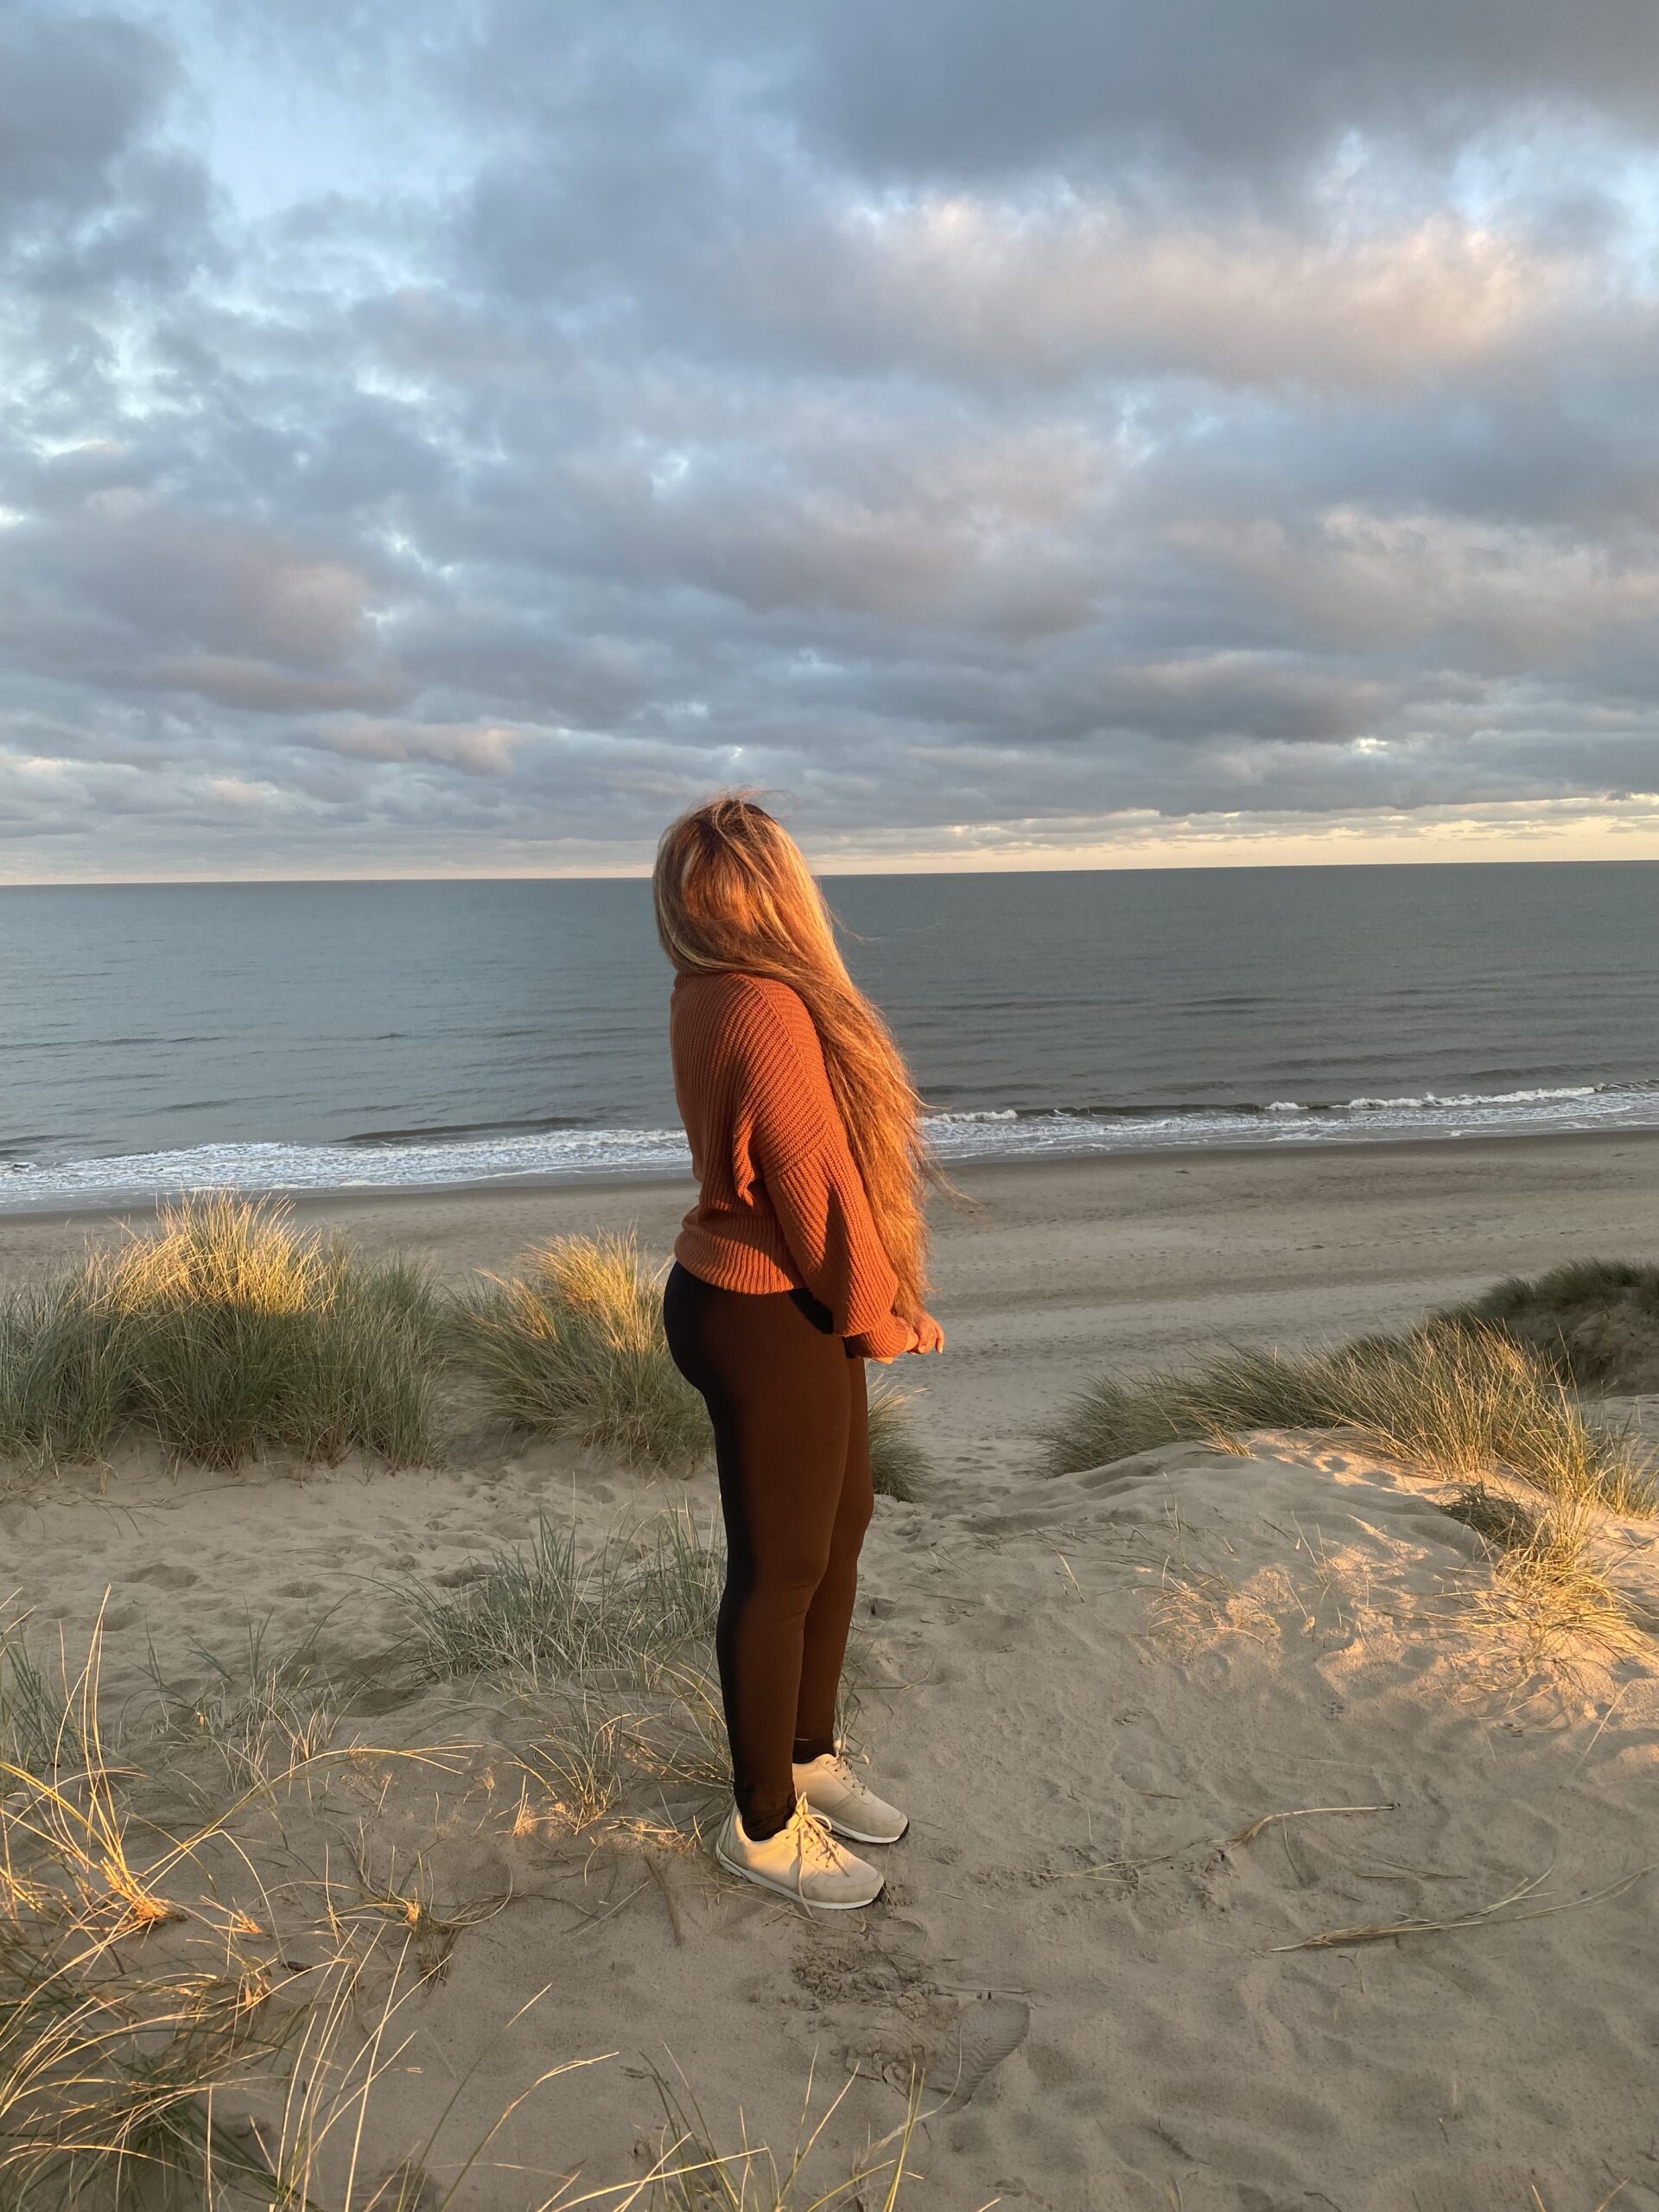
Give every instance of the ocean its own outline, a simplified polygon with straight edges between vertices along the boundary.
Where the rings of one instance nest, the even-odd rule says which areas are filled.
[[[934,1141],[948,1160],[1659,1128],[1659,862],[842,877],[827,882],[856,976],[885,1007],[930,1103]],[[684,1169],[665,1040],[670,975],[652,935],[648,887],[638,880],[0,888],[0,1209],[37,1210],[209,1186],[363,1189],[540,1175],[574,1179]]]

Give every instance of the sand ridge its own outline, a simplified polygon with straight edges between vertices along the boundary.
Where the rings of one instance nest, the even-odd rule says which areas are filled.
[[[925,1504],[880,1504],[861,1599],[861,1743],[916,1822],[872,1914],[819,1922],[721,1878],[704,1853],[632,1850],[513,1826],[518,1759],[545,1731],[542,1700],[497,1681],[428,1685],[382,1674],[376,1710],[341,1726],[388,1748],[457,1745],[442,1766],[373,1762],[285,1805],[280,1849],[254,1815],[245,1840],[288,1870],[289,1945],[304,1955],[305,1885],[356,1847],[362,1885],[416,1866],[445,1937],[442,1969],[404,2018],[415,2039],[381,2104],[390,2139],[417,2128],[435,2071],[448,2082],[485,2054],[455,2110],[455,2142],[550,2062],[617,2054],[546,2087],[493,2147],[502,2160],[606,2182],[638,2171],[653,2139],[652,2066],[682,2067],[724,2139],[790,2140],[810,2069],[827,2092],[854,2078],[824,2143],[826,2164],[896,2126],[916,2067],[938,2109],[913,2145],[917,2202],[970,2210],[992,2196],[1068,2212],[1339,2204],[1345,2212],[1503,2212],[1523,2205],[1659,2207],[1659,2155],[1645,2097],[1659,2037],[1651,1809],[1659,1747],[1659,1667],[1496,1684],[1463,1624],[1484,1568],[1478,1540],[1400,1475],[1356,1456],[1279,1438],[1241,1458],[1191,1445],[1056,1480],[1033,1475],[1023,1447]],[[282,1636],[321,1619],[323,1657],[372,1669],[404,1635],[398,1579],[454,1575],[541,1513],[574,1513],[586,1544],[664,1505],[708,1510],[710,1484],[645,1484],[540,1447],[480,1472],[254,1470],[211,1480],[135,1468],[105,1493],[60,1483],[0,1514],[19,1599],[74,1637],[109,1584],[107,1688],[140,1696],[151,1637],[169,1672],[264,1605]],[[1475,1915],[1515,1892],[1515,1906],[1465,1929],[1352,1948],[1287,1948],[1336,1929]],[[500,2023],[551,1984],[517,2031]],[[515,2182],[479,2201],[516,2208]]]

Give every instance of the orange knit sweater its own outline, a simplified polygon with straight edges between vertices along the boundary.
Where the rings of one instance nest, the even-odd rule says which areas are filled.
[[[828,1077],[818,1033],[806,1005],[791,988],[776,981],[731,971],[678,977],[671,995],[671,1039],[676,1092],[700,1187],[699,1203],[685,1217],[674,1255],[690,1273],[718,1287],[754,1294],[804,1287],[827,1309],[854,1353],[885,1361],[910,1348],[916,1333],[893,1309],[898,1282],[876,1229]]]

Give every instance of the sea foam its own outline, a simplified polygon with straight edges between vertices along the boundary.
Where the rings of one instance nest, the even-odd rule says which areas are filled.
[[[1359,1097],[1329,1105],[1294,1102],[1137,1109],[951,1108],[928,1114],[925,1128],[938,1155],[950,1162],[1168,1151],[1557,1134],[1659,1127],[1659,1081],[1605,1086],[1584,1084],[1488,1093]],[[211,1145],[137,1154],[12,1163],[0,1176],[0,1211],[114,1205],[209,1188],[298,1192],[476,1185],[526,1179],[577,1183],[616,1178],[690,1176],[690,1152],[679,1129],[564,1127],[412,1141],[323,1145],[267,1142]]]

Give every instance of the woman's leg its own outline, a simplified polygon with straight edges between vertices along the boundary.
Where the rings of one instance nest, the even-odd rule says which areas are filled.
[[[803,1764],[836,1749],[835,1715],[842,1669],[856,1595],[858,1560],[874,1504],[868,1445],[866,1362],[860,1358],[846,1359],[849,1402],[848,1446],[827,1565],[806,1617],[793,1749],[793,1761]]]
[[[746,1834],[757,1841],[778,1832],[788,1821],[796,1802],[791,1768],[808,1613],[831,1560],[848,1461],[853,1400],[843,1340],[820,1332],[788,1294],[744,1294],[715,1289],[677,1267],[664,1290],[664,1322],[676,1364],[706,1399],[713,1425],[728,1548],[728,1575],[717,1625],[716,1645],[738,1807]]]

